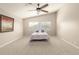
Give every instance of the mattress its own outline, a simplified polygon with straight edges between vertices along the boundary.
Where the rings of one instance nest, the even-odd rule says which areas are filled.
[[[31,39],[36,39],[37,40],[44,39],[48,39],[48,34],[45,32],[35,32],[33,33],[32,34]]]

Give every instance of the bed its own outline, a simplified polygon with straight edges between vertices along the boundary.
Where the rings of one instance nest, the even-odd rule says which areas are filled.
[[[38,31],[33,32],[31,36],[31,41],[47,41],[48,39],[49,38],[47,33],[43,30],[38,30],[40,31],[36,30]]]

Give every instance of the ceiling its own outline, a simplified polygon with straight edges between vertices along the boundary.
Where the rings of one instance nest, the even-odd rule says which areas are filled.
[[[29,3],[0,3],[0,9],[1,9],[11,14],[21,18],[26,18],[36,16],[38,16],[36,11],[28,11],[31,10],[35,10],[37,6],[37,3],[27,4]],[[60,9],[63,5],[64,4],[51,3],[50,4],[49,2],[48,7],[44,8],[45,11],[46,9],[49,13],[54,12],[55,12]],[[40,15],[46,14],[47,13],[41,12],[40,11]],[[40,6],[44,5],[46,3],[40,3]]]

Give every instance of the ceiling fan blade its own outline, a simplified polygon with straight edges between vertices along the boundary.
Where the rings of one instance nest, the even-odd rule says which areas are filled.
[[[40,10],[46,13],[48,13],[48,11],[44,10]]]
[[[46,4],[41,7],[40,8],[40,9],[44,8],[48,6],[48,4]]]
[[[39,9],[40,4],[38,3],[37,5]]]

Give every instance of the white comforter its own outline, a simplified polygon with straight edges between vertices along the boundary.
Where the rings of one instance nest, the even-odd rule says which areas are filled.
[[[33,33],[32,34],[31,39],[38,39],[36,40],[43,39],[48,39],[48,34],[45,32],[35,32]]]

